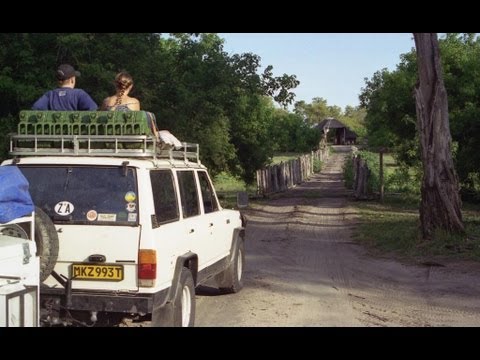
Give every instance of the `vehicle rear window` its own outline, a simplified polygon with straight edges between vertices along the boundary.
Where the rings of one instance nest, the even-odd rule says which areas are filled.
[[[150,174],[154,204],[155,207],[156,225],[169,222],[174,221],[179,219],[179,212],[176,191],[175,192],[174,179],[171,170],[152,170]]]
[[[29,182],[29,188],[34,204],[46,212],[52,219],[56,223],[88,224],[105,225],[138,225],[138,204],[136,172],[134,168],[120,166],[116,167],[68,166],[29,166],[25,165],[19,167]]]

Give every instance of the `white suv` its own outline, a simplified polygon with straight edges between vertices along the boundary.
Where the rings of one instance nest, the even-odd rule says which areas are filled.
[[[36,239],[40,254],[43,285],[41,289],[42,325],[71,324],[91,325],[102,317],[107,320],[117,317],[132,316],[151,319],[151,326],[193,326],[195,314],[195,287],[214,277],[220,288],[227,292],[238,292],[243,287],[242,274],[244,262],[244,222],[240,212],[221,208],[207,170],[199,161],[198,145],[183,143],[181,148],[164,147],[156,138],[151,114],[144,111],[120,112],[78,112],[22,111],[20,115],[19,134],[11,136],[10,154],[14,157],[1,164],[18,166],[29,182],[31,195],[36,207]]]

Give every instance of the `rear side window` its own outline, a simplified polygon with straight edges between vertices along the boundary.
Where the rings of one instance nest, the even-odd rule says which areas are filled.
[[[202,196],[203,204],[205,213],[210,213],[218,210],[219,208],[217,200],[214,194],[213,189],[207,175],[205,171],[199,171],[198,174],[199,180]]]
[[[194,171],[187,170],[189,171],[178,171],[177,174],[179,185],[181,201],[183,212],[183,217],[186,218],[200,214],[199,213],[199,199],[198,195],[197,190]]]
[[[179,212],[177,198],[174,183],[173,173],[169,170],[152,170],[150,174],[155,211],[156,222],[160,224],[180,219],[179,218]]]
[[[29,182],[29,190],[34,204],[42,209],[52,218],[55,223],[60,223],[110,225],[138,225],[138,199],[136,169],[131,167],[72,166],[63,165],[57,166],[25,166],[18,166]]]

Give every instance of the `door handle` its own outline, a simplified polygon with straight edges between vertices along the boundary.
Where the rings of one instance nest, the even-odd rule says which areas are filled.
[[[209,227],[213,227],[213,225],[215,224],[211,223],[210,222]]]
[[[189,233],[194,233],[194,229],[190,229]]]

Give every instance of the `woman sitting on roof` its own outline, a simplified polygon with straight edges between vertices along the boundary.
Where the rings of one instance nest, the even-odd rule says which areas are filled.
[[[133,79],[129,73],[122,71],[116,75],[115,80],[116,94],[112,96],[106,98],[102,103],[101,110],[125,111],[136,110],[140,110],[140,103],[138,99],[127,96],[133,87]]]

